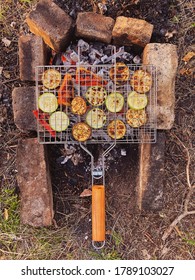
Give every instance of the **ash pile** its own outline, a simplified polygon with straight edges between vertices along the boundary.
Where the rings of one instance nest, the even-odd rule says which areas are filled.
[[[52,65],[66,65],[64,66],[73,65],[97,65],[108,64],[118,62],[123,62],[126,64],[141,64],[141,59],[139,55],[134,55],[130,47],[124,47],[126,46],[119,47],[112,45],[108,45],[101,43],[97,42],[89,43],[81,39],[76,42],[77,43],[73,43],[67,48],[66,52],[58,53],[52,52],[52,57],[50,63]]]

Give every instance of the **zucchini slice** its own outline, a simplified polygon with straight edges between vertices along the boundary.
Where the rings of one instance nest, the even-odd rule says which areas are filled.
[[[52,115],[51,115],[49,119],[49,123],[52,129],[58,132],[60,132],[66,130],[69,124],[69,119],[67,115],[63,112],[59,111],[54,112]]]
[[[54,69],[49,69],[45,71],[42,76],[42,82],[45,87],[49,89],[53,89],[57,88],[60,84],[61,80],[61,76],[60,72]]]
[[[146,109],[137,110],[129,109],[126,114],[126,119],[128,124],[132,127],[137,128],[143,125],[147,122],[147,116],[145,110]]]
[[[88,102],[93,106],[99,106],[103,104],[104,103],[107,96],[107,92],[106,91],[103,87],[99,86],[93,86],[89,88],[88,89],[85,95],[85,96]]]
[[[114,113],[116,112],[120,112],[122,109],[124,105],[124,98],[122,94],[117,92],[115,93],[113,93],[109,94],[107,98],[106,99],[106,106],[108,110],[109,111]]]
[[[43,94],[39,96],[38,103],[38,107],[44,112],[51,113],[55,111],[58,107],[58,102],[56,97],[53,93],[47,92],[43,93]]]
[[[127,101],[130,108],[135,110],[139,110],[145,108],[147,105],[148,100],[146,94],[140,94],[135,91],[132,91],[128,96],[128,97]]]
[[[87,124],[93,128],[96,129],[103,127],[106,121],[106,116],[102,109],[96,108],[94,108],[92,109],[87,113],[86,120]]]

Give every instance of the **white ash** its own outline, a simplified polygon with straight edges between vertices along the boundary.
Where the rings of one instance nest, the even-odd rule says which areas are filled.
[[[69,159],[72,158],[72,155],[68,155],[70,156],[66,156],[63,160],[62,162],[61,160],[61,163],[62,165],[66,163],[66,161],[67,163]]]
[[[140,64],[141,62],[141,58],[137,55],[133,58],[133,62],[136,64]]]
[[[127,154],[125,149],[121,149],[121,154],[122,156],[126,156],[126,154]]]
[[[84,65],[88,64],[93,65],[108,64],[112,64],[116,62],[116,61],[120,61],[126,63],[126,64],[139,63],[141,62],[141,58],[137,55],[134,55],[126,51],[126,47],[122,46],[123,47],[117,47],[113,45],[108,45],[98,42],[89,42],[91,43],[86,42],[81,38],[77,43],[73,43],[68,47],[66,51],[62,53],[58,53],[54,55],[53,62],[54,65]]]
[[[65,164],[66,163],[71,159],[71,160],[76,167],[79,163],[83,162],[83,160],[82,156],[73,145],[71,145],[65,144],[64,147],[65,148],[61,150],[63,157],[64,157],[62,161],[61,160],[61,164]]]

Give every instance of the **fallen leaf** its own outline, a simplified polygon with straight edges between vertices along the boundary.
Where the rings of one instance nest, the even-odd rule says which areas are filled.
[[[143,256],[145,260],[150,260],[151,258],[151,256],[146,249],[143,249],[142,252]]]
[[[16,22],[12,21],[14,22],[11,22],[10,26],[13,28],[15,28],[16,24]]]
[[[194,69],[185,68],[181,68],[183,69],[180,69],[179,73],[182,75],[186,75],[189,76],[193,75]]]
[[[9,41],[5,36],[2,40],[3,44],[4,42],[5,47],[9,47],[11,43],[10,39]]]
[[[112,231],[111,230],[107,230],[106,233],[107,235],[111,235],[112,233]]]
[[[0,67],[0,75],[2,75],[3,69],[3,67]]]
[[[5,78],[9,79],[11,77],[9,72],[7,71],[3,71],[3,74]]]
[[[181,75],[185,75],[186,69],[185,68],[181,68],[179,72]]]
[[[80,195],[80,197],[87,197],[92,196],[92,191],[89,189],[85,189]]]
[[[169,39],[172,38],[176,33],[177,35],[177,31],[175,30],[174,30],[170,32],[168,31],[166,32],[165,37]]]
[[[9,210],[5,208],[4,211],[4,220],[7,221],[9,217],[8,211]]]
[[[187,62],[192,58],[195,56],[195,52],[191,51],[187,53],[182,59],[183,61]]]

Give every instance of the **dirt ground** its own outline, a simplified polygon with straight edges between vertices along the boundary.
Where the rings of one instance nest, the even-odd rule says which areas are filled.
[[[68,164],[62,165],[60,161],[63,155],[63,146],[50,145],[49,149],[54,196],[55,223],[51,228],[34,229],[19,224],[19,193],[16,180],[17,172],[15,162],[17,143],[20,138],[32,136],[21,133],[15,126],[13,119],[11,93],[14,87],[27,86],[19,80],[18,51],[18,35],[29,31],[24,21],[26,15],[37,1],[33,0],[6,0],[1,3],[0,20],[1,39],[0,66],[1,71],[0,76],[0,215],[0,259],[183,259],[191,260],[195,258],[195,194],[193,186],[195,182],[195,128],[194,124],[195,112],[194,78],[193,74],[194,64],[194,58],[185,63],[182,59],[189,51],[195,51],[194,36],[194,5],[192,0],[156,0],[143,0],[121,1],[109,0],[101,1],[89,0],[85,1],[55,0],[55,2],[74,18],[79,11],[92,11],[99,12],[98,3],[105,3],[107,8],[104,14],[115,18],[120,15],[144,19],[154,25],[154,30],[151,42],[177,44],[179,63],[176,81],[176,105],[175,110],[176,116],[174,126],[170,131],[166,131],[166,147],[163,209],[158,212],[140,212],[135,209],[135,180],[137,172],[137,160],[138,146],[134,145],[116,148],[111,152],[109,163],[106,170],[106,245],[102,251],[94,251],[91,245],[91,197],[80,198],[79,194],[90,184],[90,171],[87,167],[90,159],[84,155],[86,163],[81,163],[75,167],[70,160]],[[188,212],[177,224],[166,239],[162,238],[174,219],[185,211],[188,205]],[[127,153],[126,157],[121,156],[120,148],[125,148]],[[10,40],[11,44],[7,47],[3,38]],[[132,49],[139,54],[141,49]],[[9,211],[6,220],[5,209]]]

